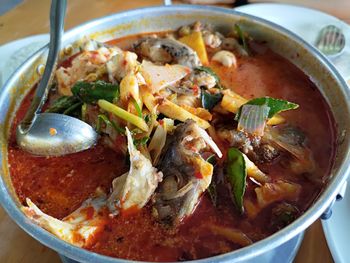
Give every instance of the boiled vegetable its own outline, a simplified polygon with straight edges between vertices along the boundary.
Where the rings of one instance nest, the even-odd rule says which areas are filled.
[[[208,92],[203,89],[201,91],[201,99],[202,107],[208,110],[210,110],[216,106],[220,101],[222,99],[223,95],[220,93],[213,94]]]
[[[214,181],[213,178],[207,190],[211,199],[212,202],[215,207],[217,206],[217,192],[215,179]],[[214,155],[209,156],[206,161],[214,166],[214,171],[215,169],[216,163],[217,163],[215,155],[213,154]]]
[[[187,111],[181,107],[170,101],[166,99],[165,99],[160,102],[160,103],[158,107],[159,111],[165,115],[166,116],[173,119],[179,120],[183,122],[187,120],[187,119],[191,119],[197,122],[197,123],[201,128],[206,129],[211,125],[206,121],[202,119]]]
[[[166,141],[167,134],[167,130],[166,125],[167,127],[167,122],[163,122],[163,125],[158,125],[156,129],[148,147],[148,150],[150,154],[152,159],[152,163],[155,165],[157,164],[162,151],[165,145]]]
[[[270,109],[268,114],[268,118],[272,118],[274,116],[278,113],[289,110],[296,109],[300,106],[299,105],[285,100],[272,98],[268,97],[263,97],[261,98],[256,98],[249,101],[245,104],[254,105],[267,105]],[[235,118],[237,120],[239,120],[241,112],[241,108],[240,108]]]
[[[128,112],[121,108],[107,101],[102,99],[103,100],[98,100],[97,105],[98,103],[99,107],[108,112],[112,113],[118,117],[123,119],[131,123],[136,126],[142,130],[147,132],[149,128],[148,127],[145,121],[141,118],[133,114]]]
[[[120,127],[114,122],[110,120],[107,116],[103,114],[99,114],[98,116],[98,120],[96,126],[97,133],[98,132],[100,132],[102,127],[102,123],[103,123],[107,126],[109,126],[111,127],[119,133],[124,134],[125,134],[125,129],[124,129]]]
[[[89,104],[94,103],[99,100],[102,99],[111,102],[119,97],[119,86],[115,84],[108,83],[104,81],[100,80],[99,80],[95,82],[86,82],[80,81],[75,84],[72,88],[71,90],[74,96],[78,97],[80,100],[84,102]]]
[[[146,136],[147,137],[143,137],[139,139],[134,139],[134,145],[137,146],[141,146],[146,145],[150,138]]]
[[[202,33],[199,31],[195,31],[190,34],[179,39],[179,41],[185,44],[194,50],[197,54],[202,64],[206,65],[209,63],[206,48],[203,40]]]
[[[246,104],[242,106],[239,119],[238,122],[237,130],[245,132],[254,136],[263,136],[264,132],[264,130],[270,109],[267,105],[252,105]]]
[[[270,222],[270,226],[274,232],[288,225],[294,221],[297,217],[300,212],[299,211],[297,207],[288,203],[284,202],[283,202],[274,207],[271,212],[272,214]]]
[[[247,171],[245,162],[243,154],[239,150],[235,148],[230,148],[227,153],[227,159],[226,176],[231,187],[232,195],[235,205],[239,212],[242,213],[244,212],[243,199],[246,187],[246,183]]]
[[[220,83],[220,80],[216,73],[210,68],[205,66],[200,66],[196,68],[195,67],[195,71],[200,72],[204,72],[210,75],[215,79],[217,87],[221,89],[222,87]]]
[[[78,98],[73,96],[62,96],[55,100],[52,104],[45,112],[54,113],[62,113],[66,111],[77,103],[79,103],[80,102]]]
[[[223,97],[221,102],[221,106],[226,110],[233,113],[237,113],[240,107],[246,103],[247,103],[248,100],[247,100],[241,96],[231,90],[227,89],[222,91],[223,95]]]
[[[239,40],[244,49],[247,53],[248,55],[250,52],[246,38],[244,33],[240,26],[237,24],[235,24],[234,27],[237,34],[239,38]]]

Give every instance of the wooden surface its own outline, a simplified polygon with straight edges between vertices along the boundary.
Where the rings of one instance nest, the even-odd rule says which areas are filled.
[[[34,262],[39,263],[56,263],[60,262],[59,258],[56,253],[40,244],[24,232],[9,218],[0,206],[0,262],[5,263],[30,263]],[[7,42],[35,34],[47,33],[49,25],[48,18],[49,0],[26,0],[14,9],[0,16],[0,45]],[[163,2],[159,0],[70,0],[68,4],[66,22],[65,28],[67,29],[92,19],[114,13],[123,10],[145,6],[158,5]],[[297,263],[329,263],[333,262],[332,258],[325,239],[320,221],[317,221],[306,231],[304,239],[299,252],[295,261]],[[332,1],[324,0],[310,0],[306,1],[298,0],[293,1],[298,4],[303,4],[326,11],[350,23],[350,1],[346,0],[336,0]],[[282,0],[279,2],[287,2],[286,0]]]

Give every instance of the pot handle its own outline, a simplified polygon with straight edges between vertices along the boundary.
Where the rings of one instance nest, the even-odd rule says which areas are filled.
[[[326,220],[330,218],[332,214],[332,208],[335,202],[336,201],[340,201],[344,198],[346,190],[347,185],[347,181],[345,181],[341,187],[339,191],[339,192],[336,197],[331,203],[328,207],[323,213],[321,216],[322,221],[323,220]]]
[[[172,5],[172,0],[163,0],[163,2],[165,6],[169,6]]]

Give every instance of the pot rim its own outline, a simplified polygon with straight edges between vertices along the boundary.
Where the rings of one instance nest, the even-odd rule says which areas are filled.
[[[232,262],[232,260],[241,261],[247,260],[273,249],[292,238],[301,232],[314,222],[332,202],[346,178],[350,172],[350,166],[346,165],[350,160],[350,149],[348,148],[345,155],[344,161],[340,167],[338,174],[330,180],[327,187],[309,209],[305,213],[292,223],[286,227],[270,236],[251,245],[228,253],[208,258],[191,261],[200,263],[219,262]],[[63,40],[70,38],[87,28],[93,28],[100,24],[122,17],[141,15],[145,12],[152,12],[165,10],[174,13],[184,10],[203,11],[237,15],[243,18],[249,19],[280,32],[302,45],[306,50],[314,55],[333,75],[338,82],[345,95],[347,101],[350,101],[350,91],[345,81],[336,69],[324,55],[315,48],[292,32],[272,22],[227,8],[219,7],[192,5],[175,5],[170,6],[161,6],[147,7],[124,11],[86,22],[68,31],[64,35]],[[46,246],[65,256],[80,262],[104,262],[109,263],[144,262],[109,257],[74,246],[60,239],[32,222],[24,215],[11,197],[9,189],[7,188],[3,178],[0,176],[0,203],[9,215],[23,230]],[[48,44],[35,53],[13,73],[0,92],[0,105],[2,105],[4,96],[8,93],[20,70],[34,61],[34,59],[48,49]]]

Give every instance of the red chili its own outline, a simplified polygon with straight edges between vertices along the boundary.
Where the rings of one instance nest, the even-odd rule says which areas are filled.
[[[194,174],[195,177],[199,179],[202,179],[203,177],[203,175],[198,171],[197,170]]]
[[[193,89],[195,95],[197,95],[199,92],[199,87],[197,85],[193,85],[192,89]]]

